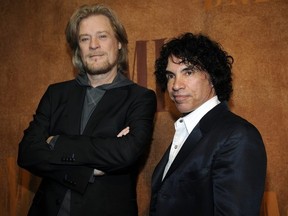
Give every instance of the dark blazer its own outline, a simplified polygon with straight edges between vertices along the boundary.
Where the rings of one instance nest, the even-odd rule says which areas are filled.
[[[19,145],[18,164],[34,174],[43,178],[29,211],[29,215],[56,216],[60,207],[67,189],[71,189],[71,216],[86,215],[113,216],[137,216],[136,192],[137,163],[142,155],[149,147],[152,136],[154,116],[156,109],[156,97],[153,91],[134,84],[108,90],[98,104],[88,122],[82,135],[80,135],[80,126],[83,102],[85,97],[86,88],[80,85],[73,80],[51,85],[47,90],[40,102],[33,120],[25,131],[24,136]],[[46,139],[52,135],[60,135],[53,150],[49,149]],[[117,134],[127,126],[130,126],[130,133],[122,138],[116,138]],[[104,171],[107,175],[91,178],[94,168]]]
[[[245,120],[229,111],[225,103],[220,103],[206,114],[190,134],[172,164],[165,177],[162,182],[163,172],[169,156],[169,148],[166,152],[154,171],[152,179],[152,190],[150,212],[150,216],[239,216],[259,216],[259,212],[264,188],[266,172],[266,155],[264,145],[261,137],[256,128]]]

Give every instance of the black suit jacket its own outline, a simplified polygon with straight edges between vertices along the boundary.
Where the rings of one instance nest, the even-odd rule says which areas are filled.
[[[80,136],[80,128],[83,102],[85,97],[86,88],[78,84],[76,80],[50,85],[40,102],[33,120],[25,131],[24,136],[19,145],[18,164],[43,179],[35,196],[28,215],[56,216],[62,202],[67,189],[71,189],[71,216],[84,215],[115,215],[120,216],[137,215],[136,191],[137,161],[149,147],[152,135],[154,116],[156,109],[156,97],[153,91],[134,84],[108,90],[98,104],[89,120],[83,133]],[[46,141],[47,137],[59,134],[54,150],[50,149]],[[93,178],[95,182],[91,183],[91,178],[94,168],[104,171],[106,175]],[[116,138],[117,134],[127,126],[130,126],[130,133],[122,138]]]
[[[245,120],[234,114],[229,111],[225,103],[220,103],[206,114],[190,134],[172,164],[165,177],[162,182],[163,172],[169,157],[169,148],[166,152],[154,171],[152,179],[152,190],[150,212],[150,216],[214,216],[218,215],[233,216],[259,216],[259,212],[264,188],[266,172],[266,155],[264,145],[261,136],[255,127]]]

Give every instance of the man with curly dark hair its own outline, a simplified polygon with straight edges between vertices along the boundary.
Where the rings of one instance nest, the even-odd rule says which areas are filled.
[[[172,143],[155,169],[152,178],[152,190],[150,208],[150,216],[212,216],[216,215],[237,216],[254,216],[259,215],[262,198],[264,192],[267,162],[265,148],[260,133],[251,123],[228,110],[228,104],[232,91],[232,71],[233,57],[224,51],[221,45],[202,34],[185,33],[177,38],[172,39],[163,46],[159,57],[156,61],[156,80],[163,91],[167,90],[169,95],[179,112],[183,114],[175,123],[175,134]]]

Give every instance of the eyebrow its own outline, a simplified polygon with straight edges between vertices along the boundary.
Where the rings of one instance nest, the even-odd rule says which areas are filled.
[[[79,38],[83,36],[91,36],[88,34],[79,34]]]
[[[104,30],[102,31],[98,31],[97,30],[96,35],[99,34],[105,33],[110,34],[108,31]],[[84,33],[83,34],[79,34],[79,38],[81,36],[89,36],[92,34]]]
[[[179,72],[185,72],[189,70],[193,70],[194,67],[190,67],[188,66],[184,68]],[[167,70],[165,70],[166,75],[167,73],[174,74],[176,74],[174,72]]]

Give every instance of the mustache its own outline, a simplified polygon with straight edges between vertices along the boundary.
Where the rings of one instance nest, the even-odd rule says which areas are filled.
[[[175,97],[179,96],[178,97],[182,96],[186,96],[188,95],[181,93],[179,93],[175,92],[177,93],[173,93],[171,94]]]
[[[86,55],[86,56],[90,57],[97,56],[102,56],[106,54],[105,52],[101,52],[97,51],[99,52],[92,52]]]

